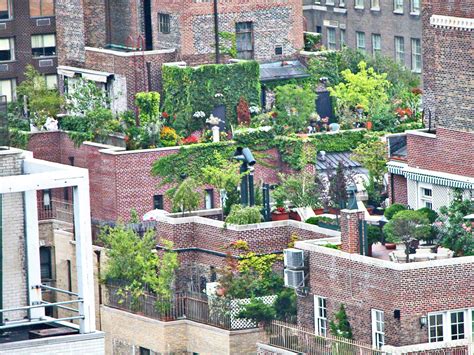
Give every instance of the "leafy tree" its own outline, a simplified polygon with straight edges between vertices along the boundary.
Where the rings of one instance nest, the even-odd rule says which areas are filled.
[[[106,254],[108,258],[103,281],[107,282],[112,281],[119,281],[122,285],[119,289],[119,293],[123,295],[126,292],[130,292],[132,299],[132,306],[137,306],[141,296],[150,291],[161,297],[161,303],[156,306],[161,307],[163,302],[168,304],[171,299],[172,289],[172,283],[175,276],[175,272],[179,265],[178,261],[177,254],[172,251],[173,246],[173,242],[162,240],[166,252],[160,259],[154,250],[156,243],[154,231],[147,231],[143,237],[141,237],[131,229],[129,229],[122,225],[118,225],[115,227],[108,227],[103,230],[100,237],[106,248]]]
[[[314,175],[307,172],[299,172],[301,173],[289,174],[279,174],[279,178],[281,182],[279,186],[274,192],[274,196],[277,201],[277,207],[282,207],[278,205],[280,199],[289,200],[296,207],[312,207],[316,208],[320,205],[317,186],[315,182]]]
[[[47,117],[56,117],[64,101],[57,89],[48,89],[46,82],[45,77],[38,72],[31,64],[26,67],[25,75],[26,79],[17,87],[17,93],[20,100],[21,101],[27,98],[27,107],[36,126],[40,128],[44,125]]]
[[[440,240],[441,245],[454,251],[455,255],[462,256],[474,255],[474,236],[473,227],[463,218],[467,215],[474,213],[474,202],[471,201],[463,196],[463,190],[455,189],[453,199],[449,206],[440,207],[438,220],[435,224],[438,228],[441,239]]]
[[[330,95],[336,98],[336,107],[340,113],[347,109],[353,110],[360,104],[369,114],[375,111],[381,105],[385,104],[389,99],[387,91],[391,84],[386,78],[387,74],[379,74],[371,67],[367,68],[367,62],[361,61],[358,65],[359,70],[356,74],[349,69],[340,72],[345,80],[333,87],[329,87]]]
[[[297,312],[297,303],[296,294],[293,289],[285,288],[278,294],[277,298],[274,303],[274,307],[276,312],[276,319],[284,321],[290,321],[296,316]]]
[[[95,82],[83,79],[82,77],[69,82],[70,87],[69,91],[66,95],[66,108],[71,115],[85,115],[89,112],[104,108],[108,108],[111,101],[106,92],[106,91],[99,87]]]
[[[202,196],[198,189],[200,184],[192,177],[186,177],[177,188],[169,190],[167,193],[172,196],[172,201],[173,209],[178,210],[183,212],[183,216],[186,211],[190,212],[195,209],[199,206],[202,199]]]
[[[303,87],[295,84],[290,84],[276,87],[275,92],[275,103],[277,114],[277,124],[283,128],[287,126],[289,131],[294,132],[301,132],[307,127],[311,113],[314,113],[315,107],[316,93],[308,86]]]
[[[225,221],[226,224],[242,225],[260,223],[262,220],[261,207],[255,206],[241,206],[240,204],[232,205],[230,212]]]
[[[333,206],[336,207],[343,208],[348,200],[347,189],[347,179],[344,172],[344,165],[340,160],[336,169],[335,174],[328,176],[329,186],[328,193]]]
[[[398,212],[384,227],[383,230],[386,236],[386,241],[396,243],[403,243],[405,246],[406,262],[409,263],[410,246],[413,241],[418,240],[428,240],[431,235],[431,226],[428,219],[425,214],[417,211],[407,210]]]
[[[342,337],[348,339],[353,339],[353,336],[351,326],[349,322],[345,308],[343,304],[341,304],[339,310],[334,315],[335,320],[332,320],[329,325],[332,335]]]

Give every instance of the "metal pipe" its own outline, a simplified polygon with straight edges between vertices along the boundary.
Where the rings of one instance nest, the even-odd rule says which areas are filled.
[[[60,305],[56,306],[58,308],[64,309],[75,312],[79,312],[79,310],[77,309],[72,308]],[[45,304],[45,307],[55,307],[50,303],[52,302],[42,301],[43,304]]]
[[[218,10],[218,6],[217,1],[219,0],[214,0],[213,5],[214,25],[215,44],[215,48],[216,64],[220,64],[220,58],[219,39],[219,27]]]
[[[0,309],[0,314],[14,311],[23,310],[28,310],[34,308],[46,307],[45,306],[44,304],[39,304],[37,305],[26,306],[13,308],[5,309]],[[51,303],[50,306],[54,306],[66,304],[70,304],[83,302],[82,298],[78,300],[63,301],[59,302]]]
[[[41,288],[58,292],[78,297],[78,294],[73,292],[68,291],[61,289],[60,289],[46,285],[42,285],[44,284],[40,285]]]
[[[84,319],[84,316],[71,316],[73,317],[68,317],[53,319],[38,321],[30,321],[26,322],[22,321],[18,322],[11,322],[7,324],[0,326],[0,330],[4,329],[21,327],[24,326],[29,326],[38,324],[53,323],[70,320],[80,319]]]

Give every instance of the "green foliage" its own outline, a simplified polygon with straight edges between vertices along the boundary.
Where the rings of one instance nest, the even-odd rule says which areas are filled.
[[[314,34],[306,32],[304,34],[304,50],[307,51],[318,51],[320,48],[322,40],[322,35],[320,34]]]
[[[69,81],[70,88],[69,92],[66,96],[66,108],[71,115],[85,115],[92,111],[97,111],[109,107],[110,103],[110,99],[107,95],[106,91],[99,87],[95,82],[83,79],[82,77]]]
[[[198,179],[202,176],[202,167],[221,167],[221,158],[229,162],[232,160],[235,148],[230,142],[219,142],[218,143],[196,144],[192,145],[182,146],[177,153],[158,158],[152,165],[152,174],[163,178],[163,184],[180,182],[182,174]]]
[[[176,189],[171,189],[168,193],[168,195],[171,195],[172,201],[173,210],[182,211],[183,213],[192,211],[199,207],[202,197],[201,193],[199,190],[199,183],[192,177],[188,177],[182,181]]]
[[[314,216],[309,218],[304,222],[310,224],[317,225],[320,223],[333,224],[337,223],[336,222],[333,218],[321,216]]]
[[[315,105],[316,95],[310,86],[300,86],[292,84],[276,87],[275,92],[275,106],[277,113],[276,124],[286,131],[293,132],[300,132],[305,130],[309,122],[309,115],[315,111]]]
[[[135,95],[135,103],[139,110],[139,115],[140,125],[145,125],[149,123],[155,123],[159,121],[160,113],[160,94],[157,92],[140,92]]]
[[[292,320],[296,316],[297,312],[297,303],[296,294],[293,289],[285,288],[278,294],[277,298],[274,303],[273,306],[276,312],[276,319],[283,321],[288,321]]]
[[[401,211],[406,210],[408,209],[406,205],[396,203],[389,206],[384,212],[384,216],[388,219],[386,220],[391,220],[395,214],[396,214]]]
[[[181,134],[188,133],[203,128],[205,124],[205,118],[193,118],[193,112],[202,111],[209,115],[217,104],[224,104],[226,108],[226,117],[233,124],[237,124],[236,107],[240,97],[244,97],[248,102],[259,102],[260,98],[259,65],[254,61],[247,61],[229,65],[221,64],[204,65],[194,68],[189,67],[183,68],[172,66],[163,66],[163,91],[164,99],[163,104],[164,110],[172,116],[177,115],[172,126]]]
[[[368,241],[369,245],[371,245],[382,241],[383,237],[383,233],[381,229],[381,228],[378,227],[370,224],[368,226],[368,231],[367,233],[368,237]]]
[[[162,146],[169,147],[176,146],[178,142],[179,138],[178,134],[177,133],[173,128],[166,126],[161,129],[160,136],[160,141]]]
[[[18,130],[20,129],[15,128],[11,128],[9,129],[10,139],[10,146],[22,149],[27,149],[28,144],[30,136],[28,132],[29,131]]]
[[[219,38],[219,49],[221,54],[230,56],[232,58],[236,58],[237,56],[236,34],[232,32],[222,31],[218,32]]]
[[[232,206],[230,212],[227,217],[225,221],[226,224],[244,225],[251,224],[260,223],[262,220],[261,207],[255,206],[249,207],[251,206],[242,206],[238,204]]]
[[[315,208],[320,206],[318,191],[317,187],[315,183],[314,175],[308,172],[300,172],[293,174],[279,174],[279,178],[281,182],[277,190],[286,196],[286,200],[289,200],[294,207],[311,207]]]
[[[329,243],[325,244],[322,246],[328,248],[332,249],[339,250],[340,250],[340,245],[333,244]]]
[[[348,200],[347,187],[347,178],[345,175],[343,163],[339,161],[334,174],[328,174],[328,178],[329,184],[328,193],[332,206],[336,208],[344,208]]]
[[[349,322],[345,308],[343,304],[341,304],[338,312],[334,313],[334,320],[330,321],[329,327],[332,335],[349,339],[353,339],[353,336],[351,326]]]
[[[354,73],[349,69],[343,70],[341,74],[345,80],[333,87],[329,87],[330,95],[336,98],[336,106],[339,113],[341,113],[345,110],[354,110],[358,104],[363,106],[364,110],[369,113],[375,112],[378,107],[386,103],[389,98],[387,92],[391,84],[386,78],[387,74],[379,74],[371,67],[367,68],[367,62],[361,61],[358,66],[358,72]]]
[[[269,126],[262,126],[264,127],[250,128],[240,128],[234,131],[233,139],[239,146],[246,147],[252,147],[252,150],[263,150],[267,149],[272,146],[275,136],[275,132],[273,128]]]
[[[469,198],[464,198],[462,190],[456,189],[454,192],[453,200],[449,206],[443,206],[439,211],[439,216],[438,220],[435,224],[438,228],[441,239],[440,240],[440,245],[453,250],[456,256],[463,256],[474,255],[474,240],[473,229],[468,220],[464,220],[464,216],[474,213],[474,202],[470,201]]]
[[[172,288],[172,283],[175,276],[175,272],[179,265],[176,253],[172,251],[173,243],[169,241],[162,241],[165,251],[161,259],[158,256],[154,251],[156,242],[154,232],[149,230],[142,238],[132,230],[125,228],[122,224],[115,227],[108,227],[103,230],[100,237],[106,248],[106,253],[108,260],[106,268],[104,272],[104,281],[118,281],[125,285],[120,288],[119,292],[129,291],[132,296],[132,305],[137,303],[139,299],[146,291],[150,291],[161,297],[161,302],[168,302],[171,300]]]
[[[57,89],[48,89],[46,82],[45,77],[41,74],[32,66],[28,65],[25,72],[25,79],[17,88],[17,93],[21,103],[22,99],[27,96],[28,109],[35,124],[39,128],[43,127],[47,117],[55,117],[59,112],[64,100],[60,95]]]
[[[275,308],[271,305],[265,304],[261,299],[252,298],[249,304],[244,305],[244,309],[239,312],[237,316],[239,318],[244,318],[252,320],[258,324],[270,322],[271,320],[275,319],[276,315]]]
[[[438,213],[435,211],[427,207],[424,207],[417,210],[415,211],[425,214],[428,219],[430,223],[434,223],[437,219],[438,217]]]
[[[356,161],[363,165],[362,166],[368,170],[369,174],[369,179],[374,181],[378,186],[382,186],[383,182],[383,177],[387,169],[386,164],[388,160],[387,155],[387,148],[386,144],[380,140],[372,140],[365,143],[362,143],[355,148],[352,152],[352,158]]]

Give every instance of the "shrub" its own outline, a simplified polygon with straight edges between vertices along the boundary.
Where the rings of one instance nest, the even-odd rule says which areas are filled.
[[[427,207],[424,207],[417,210],[415,211],[425,214],[428,219],[430,223],[434,223],[437,219],[438,217],[438,213],[435,211]]]
[[[312,217],[308,218],[305,222],[310,224],[317,225],[320,223],[335,224],[335,220],[331,218],[327,217],[317,216],[316,217]]]
[[[284,321],[290,321],[297,313],[296,297],[296,293],[292,289],[286,288],[280,292],[277,297],[273,305],[275,309],[276,313],[276,319]]]
[[[261,211],[260,213],[261,208],[257,206],[251,206],[253,207],[247,206],[243,207],[243,206],[237,204],[232,206],[230,212],[225,221],[226,224],[242,225],[260,223],[262,219]]]
[[[351,339],[353,338],[351,326],[348,319],[345,308],[343,304],[341,304],[338,312],[334,314],[334,319],[329,324],[332,335],[342,337],[347,339]]]
[[[315,105],[316,95],[309,86],[304,87],[293,84],[289,84],[287,85],[275,87],[275,104],[277,112],[277,125],[283,129],[292,132],[300,132],[306,129],[309,122],[309,115],[315,111]]]
[[[199,185],[192,177],[188,177],[175,189],[168,190],[168,195],[172,195],[172,204],[174,210],[178,210],[183,212],[195,210],[199,205],[201,201],[201,193],[198,191]]]
[[[268,322],[275,319],[276,315],[275,308],[271,305],[265,304],[262,300],[253,298],[249,304],[245,305],[243,310],[238,313],[237,318],[243,318],[250,319],[254,321],[258,324],[263,322],[264,323]]]
[[[369,245],[371,245],[382,241],[383,236],[383,232],[382,231],[379,227],[372,225],[371,226],[369,223],[367,231],[368,230],[367,236],[368,234],[368,241]]]
[[[176,132],[173,128],[166,126],[161,130],[160,136],[160,140],[162,145],[166,147],[175,146],[176,146],[179,138]]]
[[[158,121],[160,114],[160,108],[159,110],[160,102],[160,94],[157,92],[138,92],[135,97],[135,103],[139,110],[139,119],[140,125],[146,125],[147,123],[154,122]]]
[[[398,212],[402,211],[407,210],[407,206],[406,206],[402,204],[395,203],[390,206],[384,211],[384,216],[388,219],[386,220],[391,220]]]
[[[237,120],[239,125],[248,126],[250,125],[250,121],[251,115],[249,110],[249,106],[246,100],[242,97],[240,97],[237,107]]]

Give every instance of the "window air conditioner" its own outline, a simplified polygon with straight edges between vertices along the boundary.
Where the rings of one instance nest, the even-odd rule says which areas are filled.
[[[290,269],[299,269],[304,268],[304,254],[303,250],[301,250],[293,248],[287,248],[289,249],[284,249],[284,267]]]
[[[304,271],[300,270],[290,270],[286,269],[284,272],[284,283],[286,287],[293,288],[297,288],[304,287]]]

